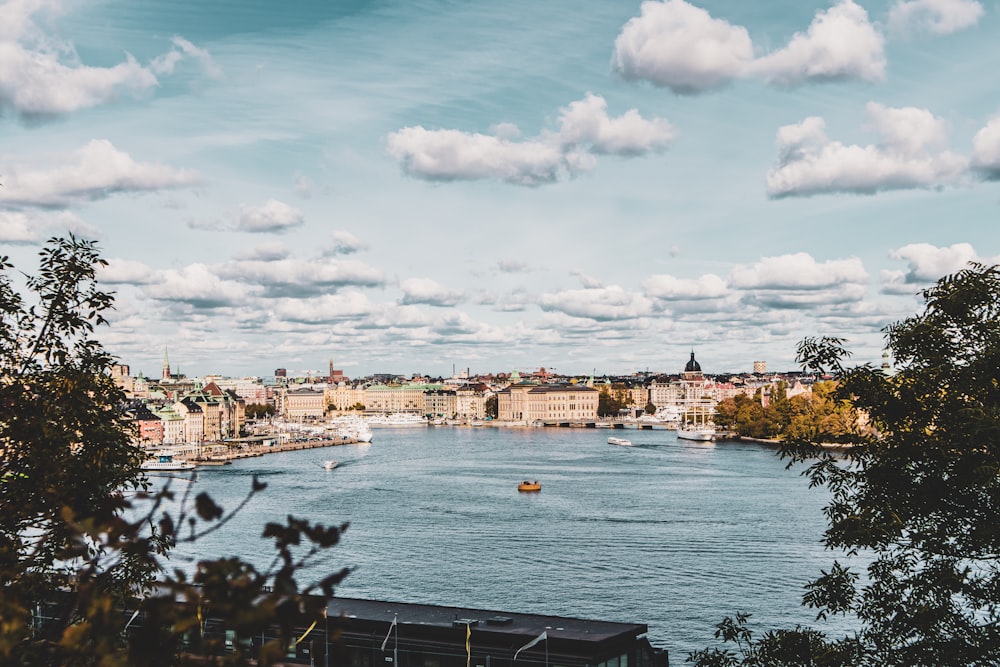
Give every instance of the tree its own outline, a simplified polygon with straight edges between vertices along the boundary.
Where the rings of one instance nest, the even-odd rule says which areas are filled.
[[[270,626],[279,627],[279,639],[258,651],[259,664],[273,664],[291,640],[294,624],[319,619],[325,599],[308,595],[315,590],[328,597],[347,572],[344,568],[301,588],[295,578],[322,551],[335,545],[346,526],[322,527],[289,517],[286,524],[267,524],[262,535],[276,547],[275,565],[263,572],[236,558],[199,562],[192,576],[182,570],[167,571],[165,559],[171,547],[219,528],[239,507],[226,512],[202,492],[193,498],[182,497],[175,516],[162,509],[175,496],[169,487],[153,491],[140,466],[145,454],[132,444],[124,397],[109,376],[113,360],[94,336],[114,298],[96,287],[96,269],[104,264],[94,243],[72,237],[51,239],[42,251],[38,274],[25,280],[26,298],[15,287],[7,257],[0,258],[0,549],[0,663],[31,665],[157,665],[182,663],[187,655],[211,656],[220,650],[219,642],[192,630],[201,628],[201,611],[209,606],[243,637]],[[135,609],[143,619],[132,633],[125,633],[124,609]],[[239,648],[214,663],[245,664],[250,656]],[[247,498],[265,488],[255,480]],[[192,635],[192,644],[181,651],[184,634]]]
[[[844,457],[821,452],[810,442],[791,443],[783,452],[793,462],[809,462],[805,472],[812,485],[825,485],[831,492],[824,543],[829,548],[871,557],[864,576],[837,562],[808,586],[802,601],[822,618],[831,614],[854,614],[860,623],[857,637],[840,640],[853,642],[853,654],[840,662],[822,663],[820,657],[841,643],[822,640],[801,649],[794,661],[764,662],[752,656],[737,664],[806,664],[986,666],[1000,664],[1000,268],[972,264],[967,269],[945,277],[923,292],[924,311],[886,328],[887,344],[897,362],[898,373],[890,376],[869,365],[848,368],[843,364],[849,355],[839,338],[808,338],[799,345],[799,359],[805,368],[838,376],[834,399],[849,401],[868,418],[871,429],[857,430]],[[713,665],[711,651],[690,656],[697,665]],[[752,649],[767,649],[757,642]]]

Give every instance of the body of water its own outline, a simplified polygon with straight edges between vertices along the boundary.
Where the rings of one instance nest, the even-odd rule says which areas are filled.
[[[355,568],[336,593],[343,596],[646,623],[652,644],[670,649],[672,661],[680,664],[688,651],[713,645],[714,624],[738,610],[749,611],[757,630],[813,624],[814,613],[800,606],[803,585],[831,565],[834,555],[821,547],[826,492],[807,488],[807,480],[785,467],[772,448],[747,442],[694,443],[678,440],[672,431],[442,427],[376,430],[374,443],[275,454],[197,471],[194,484],[229,510],[245,495],[255,474],[269,486],[223,529],[194,544],[179,547],[175,565],[183,566],[183,559],[237,555],[265,567],[272,553],[259,535],[266,521],[283,521],[288,514],[328,525],[351,522],[341,544],[327,553],[315,576],[347,566]],[[517,483],[533,478],[543,483],[540,493],[518,493]],[[632,448],[607,444],[609,434],[631,439]],[[334,471],[323,470],[324,458],[341,462]]]

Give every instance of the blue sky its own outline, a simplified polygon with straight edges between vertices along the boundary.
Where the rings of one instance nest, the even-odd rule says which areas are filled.
[[[547,367],[563,373],[679,371],[693,347],[707,372],[748,370],[760,358],[773,369],[793,369],[795,343],[808,334],[845,337],[859,361],[880,361],[883,326],[919,309],[919,290],[970,261],[1000,262],[1000,93],[995,85],[1000,46],[1000,3],[968,0],[896,0],[877,2],[509,2],[447,1],[298,2],[158,0],[8,0],[0,5],[0,251],[29,271],[43,239],[67,231],[98,240],[109,265],[100,279],[117,293],[117,309],[100,338],[132,370],[157,375],[165,346],[181,372],[267,375],[275,368],[324,371],[330,358],[350,376],[377,372],[450,374],[453,367],[481,372]]]

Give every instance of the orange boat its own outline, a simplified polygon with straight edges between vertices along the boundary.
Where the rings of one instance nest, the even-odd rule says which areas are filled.
[[[540,491],[541,487],[541,483],[537,481],[533,480],[526,480],[518,484],[518,491],[523,492],[535,492]]]

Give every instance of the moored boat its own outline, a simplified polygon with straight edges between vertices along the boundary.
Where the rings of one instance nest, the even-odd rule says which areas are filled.
[[[711,441],[715,439],[716,433],[714,428],[705,426],[686,425],[677,429],[677,437],[688,440],[697,441]]]
[[[148,460],[142,463],[141,468],[146,471],[185,471],[192,470],[196,467],[193,463],[180,459],[175,460],[172,454],[160,454],[157,458]]]

